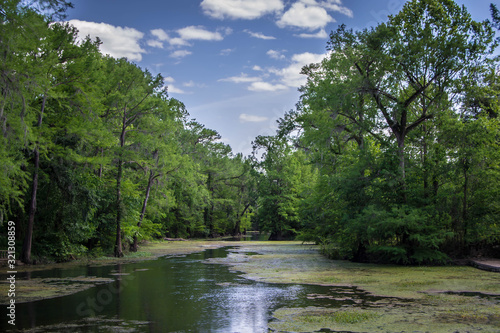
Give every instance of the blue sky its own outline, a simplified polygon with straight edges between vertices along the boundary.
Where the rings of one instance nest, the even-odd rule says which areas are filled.
[[[301,67],[312,62],[318,62],[324,55],[329,33],[336,30],[339,24],[345,23],[349,28],[360,29],[375,25],[386,20],[389,14],[396,14],[407,1],[399,0],[216,0],[71,0],[76,7],[68,11],[68,20],[79,29],[81,36],[99,37],[103,42],[101,52],[117,57],[124,57],[155,74],[161,73],[168,87],[169,95],[183,102],[191,116],[207,127],[219,131],[223,141],[231,146],[234,153],[242,152],[245,156],[251,153],[251,141],[258,135],[273,135],[276,128],[276,120],[295,106],[299,99],[298,87],[305,82],[305,77],[299,74]],[[481,0],[472,1],[461,0],[456,3],[465,5],[476,20],[489,19],[489,1]]]

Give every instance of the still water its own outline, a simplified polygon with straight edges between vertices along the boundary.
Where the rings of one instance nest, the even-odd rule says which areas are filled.
[[[369,296],[359,290],[348,288],[336,288],[320,286],[260,283],[242,278],[238,272],[231,271],[228,267],[217,264],[206,264],[206,258],[226,257],[230,248],[205,250],[206,251],[181,257],[166,257],[141,263],[99,267],[84,266],[67,270],[56,270],[31,273],[31,278],[94,276],[115,278],[114,282],[102,285],[68,296],[16,305],[16,329],[12,329],[5,319],[5,305],[0,312],[4,318],[0,322],[0,332],[11,332],[26,331],[33,332],[267,332],[272,312],[280,307],[295,307],[318,306],[336,307],[356,304],[362,306],[376,301],[375,297]],[[349,295],[347,301],[345,295]]]

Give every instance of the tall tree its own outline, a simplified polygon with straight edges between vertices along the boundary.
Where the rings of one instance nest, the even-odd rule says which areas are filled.
[[[50,135],[51,131],[43,128],[43,121],[50,103],[60,103],[64,98],[64,89],[69,85],[74,85],[76,81],[82,79],[92,65],[92,61],[88,61],[89,52],[95,52],[96,50],[92,43],[88,40],[80,46],[76,45],[76,30],[68,25],[54,24],[49,26],[47,22],[46,35],[41,37],[38,49],[27,56],[35,67],[29,74],[34,86],[35,94],[30,102],[31,111],[36,115],[33,130],[34,135],[31,140],[33,155],[33,177],[28,210],[28,221],[21,258],[24,263],[31,263],[31,251],[36,208],[40,163],[40,155],[50,142]]]
[[[151,192],[154,182],[158,182],[159,179],[167,177],[171,173],[177,171],[182,165],[182,160],[180,157],[180,148],[177,140],[177,136],[181,131],[183,125],[182,121],[186,115],[185,107],[182,103],[174,99],[164,99],[160,104],[157,110],[143,118],[137,125],[136,130],[141,133],[141,137],[138,141],[137,148],[143,151],[146,155],[140,163],[147,177],[147,183],[139,219],[137,223],[137,229],[134,233],[130,250],[135,253],[138,248],[138,237],[146,212]]]
[[[155,112],[159,106],[160,99],[153,97],[167,93],[163,86],[163,80],[160,75],[153,77],[149,72],[141,70],[140,68],[124,59],[115,59],[108,57],[105,61],[101,83],[102,91],[102,101],[103,109],[102,117],[105,118],[111,131],[117,135],[117,145],[115,150],[116,182],[116,239],[114,253],[116,257],[123,257],[122,242],[122,221],[125,213],[122,193],[124,169],[125,164],[138,162],[132,148],[137,132],[135,126],[140,119]]]
[[[416,0],[406,3],[401,12],[390,18],[388,24],[382,24],[373,29],[355,33],[342,27],[330,37],[329,48],[333,57],[337,57],[339,53],[349,58],[358,75],[359,91],[369,96],[379,112],[380,118],[385,120],[385,124],[395,137],[400,164],[400,173],[404,197],[405,179],[405,141],[408,134],[433,116],[439,109],[453,98],[457,80],[468,74],[469,69],[491,52],[493,33],[489,24],[473,21],[469,13],[451,0]]]

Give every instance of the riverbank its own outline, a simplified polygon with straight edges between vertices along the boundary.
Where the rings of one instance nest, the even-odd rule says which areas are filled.
[[[372,332],[500,332],[500,274],[463,266],[431,267],[405,267],[386,265],[358,264],[345,261],[330,260],[319,254],[317,246],[292,242],[238,242],[216,241],[181,241],[151,243],[141,247],[139,252],[119,259],[106,257],[61,264],[19,267],[18,272],[28,273],[37,270],[46,270],[56,268],[69,269],[73,266],[123,264],[153,259],[163,256],[177,256],[225,246],[233,246],[228,257],[207,260],[207,264],[223,264],[240,273],[247,279],[271,283],[316,284],[330,286],[334,290],[339,287],[354,287],[385,298],[362,307],[344,293],[341,299],[331,298],[332,303],[342,305],[325,308],[278,308],[273,314],[274,319],[269,325],[275,332],[313,332],[325,328],[333,331]],[[17,281],[16,302],[20,302],[61,296],[91,287],[97,284],[110,282],[113,278],[78,277],[72,279],[34,279]],[[0,297],[6,297],[6,284],[0,284]],[[307,297],[333,297],[313,294]]]

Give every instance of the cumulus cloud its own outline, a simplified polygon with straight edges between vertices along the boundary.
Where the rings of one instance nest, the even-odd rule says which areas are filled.
[[[183,90],[171,84],[169,85],[167,85],[167,92],[172,93],[181,94],[185,94],[187,93]]]
[[[158,48],[163,48],[163,43],[157,40],[148,40],[147,43],[148,46]]]
[[[263,68],[255,64],[252,69],[261,73],[259,76],[250,76],[244,72],[239,75],[218,80],[220,81],[248,84],[247,89],[251,91],[260,92],[275,92],[284,91],[293,88],[298,88],[306,83],[307,77],[301,74],[302,68],[307,65],[320,62],[325,58],[326,54],[317,54],[306,52],[307,53],[295,54],[290,58],[288,65],[282,68]],[[281,57],[281,53],[277,51],[271,50],[267,54]]]
[[[344,6],[342,6],[342,1],[340,0],[330,0],[323,3],[322,2],[322,6],[330,10],[338,12],[352,18],[353,14],[352,10]]]
[[[284,68],[280,69],[276,69],[272,70],[274,74],[281,78],[281,83],[286,86],[291,87],[295,87],[297,88],[304,84],[305,84],[307,78],[304,75],[300,74],[303,67],[312,63],[319,63],[325,58],[326,54],[315,54],[307,52],[305,53],[297,54],[293,55],[291,61],[290,65]]]
[[[277,22],[277,25],[282,28],[290,26],[304,29],[313,30],[323,28],[329,23],[335,21],[328,13],[326,9],[322,7],[314,5],[310,5],[302,2],[295,2],[283,15]]]
[[[113,57],[118,58],[126,57],[130,61],[142,61],[142,54],[146,52],[140,45],[139,42],[145,35],[141,32],[133,28],[114,26],[109,24],[92,22],[77,20],[71,20],[67,22],[76,27],[79,32],[79,37],[83,39],[84,37],[89,36],[95,39],[97,36],[102,42],[100,49],[103,54],[108,54]]]
[[[269,119],[268,117],[253,115],[243,113],[239,115],[239,118],[240,122],[244,123],[249,122],[263,122],[268,120]]]
[[[247,29],[244,31],[246,32],[251,36],[255,38],[257,38],[265,40],[275,40],[276,38],[272,36],[268,36],[263,34],[259,32],[253,32]]]
[[[192,52],[185,50],[179,50],[172,52],[170,55],[170,57],[175,58],[182,58],[192,54]]]
[[[282,53],[284,51],[278,51],[270,49],[266,54],[273,59],[280,60],[282,60],[286,58]]]
[[[265,15],[281,11],[284,7],[283,0],[203,0],[200,5],[206,15],[219,19],[229,18],[230,19],[256,19]]]
[[[261,92],[267,91],[269,92],[273,92],[283,90],[287,90],[288,88],[286,85],[269,83],[270,82],[256,81],[258,82],[253,82],[248,88],[248,90],[252,91]]]
[[[157,38],[158,40],[163,41],[168,41],[170,38],[168,34],[162,29],[153,29],[152,31],[151,29],[151,34]]]
[[[167,87],[167,91],[170,93],[184,94],[187,93],[183,90],[173,85],[173,84],[175,81],[175,79],[174,78],[169,76],[164,78],[164,82],[165,82]]]
[[[324,29],[322,29],[316,33],[309,34],[307,33],[303,33],[294,35],[294,36],[302,38],[317,38],[324,39],[328,37],[328,35]]]
[[[214,31],[210,31],[202,26],[188,26],[175,31],[176,36],[172,36],[170,35],[162,29],[154,29],[149,32],[157,39],[149,40],[148,45],[155,47],[163,46],[162,42],[168,42],[171,46],[175,46],[179,47],[184,46],[191,46],[190,41],[200,40],[203,41],[220,41],[224,39],[224,36],[229,35],[233,31],[229,28],[224,28]]]
[[[223,40],[223,35],[219,32],[212,32],[207,30],[201,26],[190,26],[177,30],[177,32],[182,40],[194,40],[215,41],[219,41]]]

